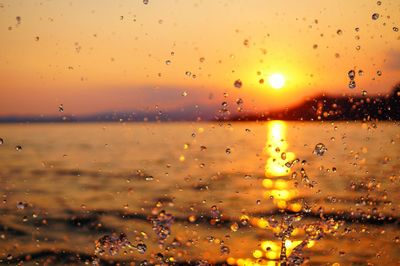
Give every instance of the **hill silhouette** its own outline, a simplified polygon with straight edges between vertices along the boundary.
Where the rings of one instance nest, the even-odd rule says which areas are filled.
[[[370,97],[365,94],[362,96],[332,96],[322,95],[308,99],[302,103],[293,107],[282,110],[268,112],[264,112],[256,114],[245,114],[237,115],[229,119],[235,121],[247,121],[270,120],[278,119],[281,120],[302,120],[306,121],[315,120],[372,120],[376,119],[381,120],[400,120],[400,83],[395,86],[390,94],[383,96],[376,96]]]

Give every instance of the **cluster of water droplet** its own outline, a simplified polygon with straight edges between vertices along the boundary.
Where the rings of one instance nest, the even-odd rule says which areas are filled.
[[[172,214],[166,213],[167,212],[163,210],[159,212],[157,216],[156,216],[151,219],[152,223],[152,228],[153,230],[156,234],[158,238],[160,244],[163,244],[166,239],[170,236],[171,232],[171,228],[174,221],[174,218]]]
[[[309,224],[300,224],[303,217],[301,214],[289,215],[285,214],[279,221],[272,216],[268,218],[268,222],[271,227],[277,230],[275,236],[281,240],[281,250],[279,259],[280,265],[298,266],[303,264],[305,260],[303,252],[304,248],[312,241],[316,241],[322,239],[326,234],[330,234],[334,235],[339,227],[340,223],[332,219],[321,220],[317,222]],[[295,229],[301,229],[305,232],[305,237],[296,247],[295,246],[288,257],[287,255],[286,242],[292,235]]]
[[[222,217],[222,215],[220,211],[216,205],[214,205],[210,208],[212,209],[210,211],[211,217],[210,223],[212,224],[216,224],[220,222]]]
[[[95,254],[98,255],[105,255],[106,253],[110,255],[117,255],[121,249],[129,248],[133,247],[131,243],[128,239],[125,233],[120,233],[120,235],[113,234],[111,235],[106,235],[95,241]]]

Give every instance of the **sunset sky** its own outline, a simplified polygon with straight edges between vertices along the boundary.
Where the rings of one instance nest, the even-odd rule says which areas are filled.
[[[157,107],[166,111],[196,104],[204,108],[219,106],[224,99],[231,103],[241,97],[247,110],[268,110],[287,107],[307,97],[321,93],[335,94],[350,93],[360,96],[363,89],[370,95],[388,92],[400,79],[400,14],[400,0],[382,0],[380,5],[376,0],[338,0],[334,1],[296,0],[149,0],[147,5],[141,0],[59,0],[55,1],[45,0],[0,0],[0,115],[53,115],[58,113],[58,105],[63,104],[66,113],[78,115],[108,111],[153,110]],[[281,90],[273,89],[268,82],[268,77],[274,73],[281,73],[287,81]],[[349,79],[346,73],[355,68],[357,87],[352,90],[348,88]],[[234,82],[239,79],[243,82],[240,88],[234,87]],[[374,13],[380,14],[376,20],[372,18]],[[363,76],[358,75],[359,70],[363,70]],[[224,91],[229,95],[224,98]]]

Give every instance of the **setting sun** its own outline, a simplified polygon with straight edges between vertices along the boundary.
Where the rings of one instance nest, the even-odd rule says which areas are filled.
[[[285,78],[282,74],[276,73],[277,74],[272,74],[269,78],[269,84],[270,84],[272,88],[276,89],[280,89],[284,86],[285,82]]]

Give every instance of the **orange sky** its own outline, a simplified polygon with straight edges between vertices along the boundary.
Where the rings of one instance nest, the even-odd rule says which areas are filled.
[[[228,100],[243,99],[245,108],[249,110],[263,110],[286,107],[316,93],[354,93],[360,95],[362,90],[367,90],[369,94],[388,92],[394,84],[400,81],[400,32],[393,27],[400,28],[400,0],[383,0],[380,6],[376,1],[365,0],[307,1],[297,0],[277,1],[267,0],[150,0],[147,5],[141,0],[68,0],[46,1],[0,0],[0,115],[23,115],[58,114],[58,104],[63,104],[66,113],[79,115],[107,111],[154,109],[156,105],[166,110],[192,105],[213,106],[222,102],[224,92],[229,93]],[[259,80],[277,72],[282,73],[287,79],[284,89],[274,90],[266,83],[260,85]],[[356,77],[357,87],[353,90],[348,89],[347,71],[363,69],[365,75]],[[240,90],[232,85],[238,78],[244,83]],[[372,19],[373,12],[380,14],[377,20]],[[376,75],[378,70],[383,72],[381,76]],[[191,76],[184,74],[188,71],[192,72]],[[188,96],[181,96],[186,91]]]

